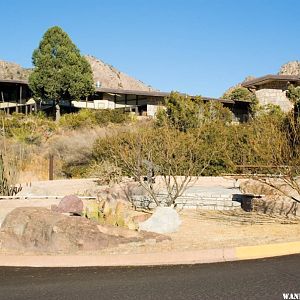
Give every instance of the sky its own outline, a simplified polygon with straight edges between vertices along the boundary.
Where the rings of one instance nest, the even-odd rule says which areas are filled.
[[[0,0],[0,60],[15,62],[25,67],[32,67],[31,60],[32,52],[38,45],[47,28],[57,25],[67,32],[82,54],[90,54],[126,73],[162,91],[178,91],[194,95],[213,97],[220,97],[226,89],[244,80],[246,76],[260,76],[277,73],[281,65],[292,60],[300,60],[300,0],[146,0],[17,0]]]

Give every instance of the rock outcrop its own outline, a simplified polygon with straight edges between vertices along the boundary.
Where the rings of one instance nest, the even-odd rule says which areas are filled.
[[[281,75],[291,75],[300,76],[300,61],[291,61],[281,66],[280,70],[278,74]]]
[[[0,61],[0,79],[9,80],[27,80],[31,71],[30,69],[26,69],[15,63],[8,62],[1,60]]]
[[[94,82],[99,82],[100,87],[106,88],[125,89],[132,90],[149,91],[153,90],[153,88],[138,80],[133,78],[111,66],[103,62],[103,61],[92,56],[87,55],[85,57],[90,64],[92,69],[93,73]]]
[[[0,249],[6,251],[37,252],[40,253],[44,252],[51,253],[72,253],[80,251],[95,251],[127,243],[136,242],[142,242],[148,239],[158,241],[162,241],[169,238],[164,236],[143,232],[139,233],[122,228],[100,225],[96,222],[79,216],[70,217],[60,213],[51,211],[45,208],[37,207],[20,207],[15,209],[7,215],[1,227],[0,236]]]
[[[300,205],[289,197],[285,195],[293,196],[297,199],[299,199],[298,193],[290,187],[283,181],[280,178],[272,180],[272,183],[277,189],[270,186],[261,182],[254,180],[245,180],[240,183],[240,188],[242,192],[246,194],[250,194],[261,195],[262,197],[254,200],[253,205],[253,210],[255,211],[264,213],[272,215],[275,214],[290,216],[294,215],[299,217],[300,213]],[[280,190],[283,192],[281,194]]]

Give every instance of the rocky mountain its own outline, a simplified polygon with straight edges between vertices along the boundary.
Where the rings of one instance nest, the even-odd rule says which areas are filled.
[[[106,88],[110,88],[134,90],[149,91],[154,90],[153,88],[147,85],[141,81],[134,78],[124,73],[96,58],[92,56],[84,56],[90,64],[93,72],[94,82],[99,82],[100,87]],[[0,60],[0,79],[28,80],[31,69],[26,69],[21,66],[17,64]]]
[[[280,70],[278,74],[281,75],[293,75],[300,76],[300,61],[291,61],[281,66]]]
[[[134,90],[149,91],[154,90],[152,87],[147,85],[141,81],[131,77],[124,73],[96,58],[89,55],[85,57],[90,64],[93,72],[94,82],[99,82],[100,87],[106,88],[110,88]]]
[[[30,69],[26,69],[15,63],[8,62],[1,60],[0,61],[0,79],[6,79],[23,80],[27,80],[30,73]]]

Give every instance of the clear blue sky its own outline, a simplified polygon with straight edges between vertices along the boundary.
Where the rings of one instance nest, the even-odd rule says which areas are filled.
[[[193,94],[216,97],[220,96],[229,87],[243,80],[247,75],[260,76],[271,73],[277,73],[281,65],[291,60],[300,60],[300,0],[159,0],[53,0],[49,1],[35,0],[0,0],[0,59],[15,62],[30,68],[32,51],[36,48],[44,32],[50,27],[56,25],[60,26],[67,32],[83,54],[90,54],[99,58],[134,77],[163,91],[176,90]]]

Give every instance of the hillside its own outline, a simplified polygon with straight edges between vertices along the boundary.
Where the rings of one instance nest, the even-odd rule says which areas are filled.
[[[132,90],[150,91],[154,89],[141,81],[131,77],[124,73],[96,58],[89,55],[85,57],[90,64],[92,68],[94,78],[94,82],[99,82],[101,87],[106,88],[116,88]]]
[[[26,69],[15,63],[8,62],[1,60],[0,61],[0,79],[6,79],[23,80],[27,80],[30,73],[30,69]]]
[[[298,61],[291,61],[281,66],[280,70],[278,74],[281,75],[293,75],[300,76],[300,62]]]
[[[133,90],[150,91],[155,89],[134,78],[124,73],[96,58],[92,56],[84,56],[90,64],[93,72],[94,82],[99,82],[101,87],[106,88],[116,88]],[[28,80],[31,69],[26,69],[19,65],[15,63],[7,62],[0,59],[0,79]]]

